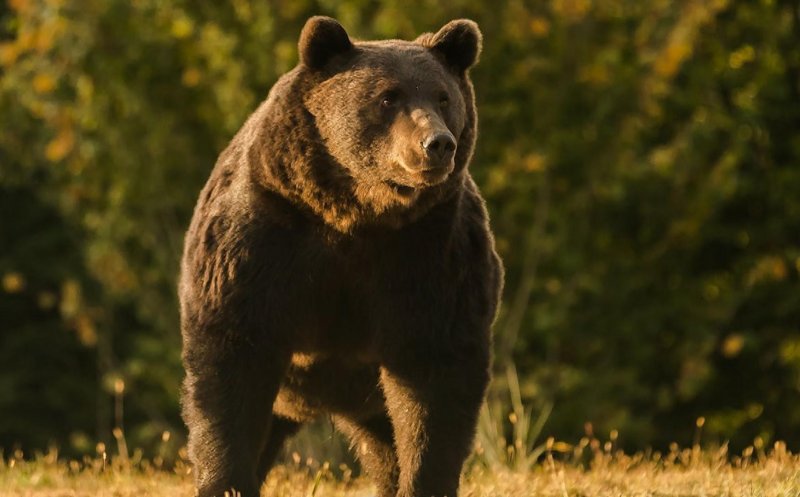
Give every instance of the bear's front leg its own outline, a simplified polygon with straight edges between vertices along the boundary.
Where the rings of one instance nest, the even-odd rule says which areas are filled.
[[[288,362],[283,354],[270,354],[246,341],[234,346],[210,347],[206,344],[195,349],[190,342],[185,346],[184,361],[187,372],[182,400],[184,418],[189,429],[189,454],[194,467],[198,497],[214,497],[224,495],[226,491],[244,497],[258,497],[264,471],[260,464],[272,423],[272,406]]]
[[[381,383],[385,393],[388,411],[393,424],[400,472],[398,497],[456,497],[462,467],[472,448],[479,411],[489,379],[489,343],[484,343],[438,354],[430,350],[409,351],[384,365],[381,372]]]

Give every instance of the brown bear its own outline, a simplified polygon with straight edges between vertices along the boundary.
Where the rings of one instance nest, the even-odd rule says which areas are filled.
[[[364,469],[376,483],[380,497],[456,497],[462,466],[471,449],[479,410],[490,377],[491,335],[502,282],[502,266],[494,248],[484,203],[467,169],[475,143],[477,123],[473,90],[467,71],[477,61],[483,37],[474,21],[458,20],[412,41],[353,41],[335,19],[313,16],[303,28],[299,43],[300,64],[280,79],[219,158],[198,201],[186,238],[179,286],[185,375],[182,403],[199,496],[216,496],[233,489],[245,496],[256,496],[285,439],[307,421],[326,414],[349,439]]]

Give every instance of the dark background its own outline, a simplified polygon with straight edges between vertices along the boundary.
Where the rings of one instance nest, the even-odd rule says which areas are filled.
[[[185,436],[176,401],[182,375],[175,282],[183,235],[197,195],[221,150],[279,76],[296,64],[296,41],[304,21],[313,13],[336,16],[354,38],[412,38],[462,16],[478,21],[486,39],[482,60],[473,72],[482,127],[472,170],[486,197],[507,275],[504,303],[496,328],[496,377],[482,424],[510,437],[518,435],[506,416],[512,409],[531,418],[525,441],[535,447],[549,436],[575,444],[589,427],[602,438],[615,428],[624,449],[662,448],[673,442],[731,443],[737,451],[758,437],[768,444],[780,438],[800,449],[800,9],[796,1],[650,0],[452,1],[304,1],[8,0],[0,8],[0,449],[43,449],[55,443],[65,455],[93,452],[98,441],[113,443],[112,428],[120,425],[129,445],[147,453],[174,454]]]

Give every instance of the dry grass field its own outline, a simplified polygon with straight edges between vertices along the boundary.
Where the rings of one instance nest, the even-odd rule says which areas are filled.
[[[738,455],[731,455],[724,449],[702,451],[698,447],[682,449],[675,446],[667,453],[626,455],[615,451],[610,444],[582,444],[569,448],[552,442],[537,463],[510,469],[506,466],[490,468],[475,458],[465,475],[462,487],[462,497],[516,496],[561,497],[651,496],[656,497],[753,497],[800,497],[800,457],[790,453],[781,442],[767,450],[757,444]],[[193,496],[191,469],[180,461],[171,471],[158,469],[156,464],[146,461],[105,460],[101,457],[80,461],[60,461],[55,454],[43,455],[32,461],[21,459],[18,454],[4,460],[0,466],[0,496],[39,497],[106,496],[110,497],[147,496]],[[362,478],[350,478],[350,469],[343,467],[332,471],[327,464],[310,462],[277,467],[270,475],[262,490],[262,495],[280,497],[365,497],[374,494],[368,481]]]

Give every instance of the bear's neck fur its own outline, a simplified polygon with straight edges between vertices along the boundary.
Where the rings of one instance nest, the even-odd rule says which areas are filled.
[[[327,151],[315,125],[313,115],[306,109],[303,98],[316,82],[301,65],[280,78],[271,91],[269,96],[250,117],[231,143],[230,147],[245,155],[249,168],[250,179],[268,192],[272,192],[289,201],[296,209],[319,219],[335,231],[346,234],[365,228],[380,226],[397,229],[420,218],[434,206],[455,196],[464,188],[466,169],[474,146],[476,122],[472,86],[465,77],[461,83],[467,110],[467,123],[458,145],[454,171],[447,180],[440,184],[421,191],[411,205],[402,205],[393,199],[387,186],[385,193],[374,187],[366,188],[356,182],[345,167],[337,162]]]

